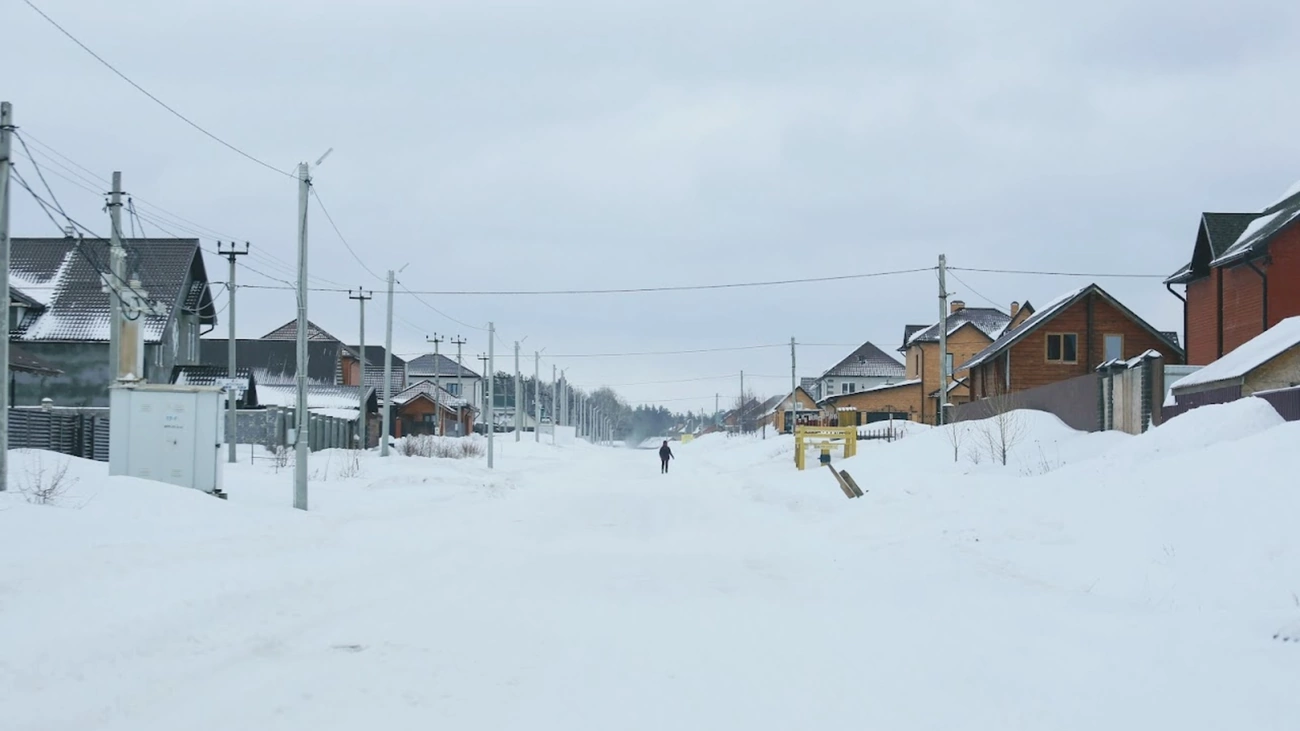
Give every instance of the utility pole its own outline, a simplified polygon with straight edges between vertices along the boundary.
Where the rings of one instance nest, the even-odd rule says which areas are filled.
[[[514,409],[514,420],[515,442],[521,442],[522,412],[522,383],[520,379],[520,342],[515,340],[514,347],[515,375],[514,376],[514,396],[515,400]]]
[[[535,368],[534,399],[534,415],[535,425],[534,429],[535,439],[535,443],[540,443],[541,405],[540,378],[540,351],[535,351]]]
[[[947,342],[948,294],[946,290],[946,256],[940,253],[938,263],[939,296],[940,302],[939,341],[940,373],[941,377],[938,394],[938,406],[936,416],[936,424],[942,426],[945,422],[944,405],[947,401],[948,385],[950,376],[947,349]]]
[[[110,313],[110,383],[116,383],[125,375],[121,369],[122,326],[123,316],[120,294],[123,286],[127,282],[125,268],[126,255],[121,238],[122,176],[120,171],[113,171],[112,176],[112,188],[108,205],[110,220],[110,273],[106,288],[108,294]]]
[[[552,398],[551,418],[552,428],[552,444],[556,445],[557,436],[558,418],[557,414],[558,402],[558,387],[557,366],[553,363],[552,392],[551,396]]]
[[[394,290],[395,274],[394,270],[387,270],[387,308],[385,346],[385,354],[382,417],[382,423],[380,433],[380,456],[389,456],[389,434],[391,411],[392,387],[392,328],[394,316]]]
[[[10,102],[0,102],[0,266],[5,272],[0,289],[0,298],[5,304],[7,314],[10,297],[9,285],[10,251],[9,213],[10,203],[11,138],[14,130],[12,106]],[[7,490],[8,443],[8,412],[11,405],[9,401],[9,340],[7,334],[0,344],[0,493]]]
[[[489,381],[489,399],[494,405],[494,393],[495,377],[494,356],[495,330],[494,323],[489,322],[489,343],[488,347],[489,369],[493,376],[492,380]],[[495,425],[493,419],[493,423],[489,425],[487,458],[488,468],[493,470],[494,466],[494,445]]]
[[[307,337],[308,321],[307,317],[308,229],[308,201],[311,182],[308,163],[298,165],[299,189],[298,214],[298,243],[296,355],[295,461],[294,508],[305,511],[308,507],[308,492],[307,488],[309,417],[307,397],[307,374],[308,362]]]
[[[489,391],[487,379],[489,358],[486,354],[482,354],[476,357],[481,363],[481,370],[484,375],[482,391],[480,398],[480,405],[482,408],[484,423],[490,425],[490,419],[491,413],[487,399]]]
[[[743,369],[740,373],[740,392],[739,409],[737,413],[737,425],[739,433],[745,433],[745,423],[744,425],[745,410],[747,405],[745,396],[744,377]]]
[[[435,390],[434,396],[435,408],[435,434],[445,437],[445,430],[442,417],[441,410],[440,394],[441,390],[441,365],[440,344],[446,339],[436,334],[432,338],[426,337],[426,341],[434,344],[435,348],[434,370]]]
[[[787,426],[792,435],[794,432],[794,425],[797,418],[797,410],[798,406],[797,389],[796,342],[795,337],[791,337],[791,366],[792,370],[790,399],[791,403],[790,420]]]
[[[228,248],[224,249],[220,240],[217,246],[218,254],[227,258],[229,263],[228,282],[228,308],[229,312],[228,345],[228,378],[232,381],[229,387],[227,401],[227,422],[228,462],[234,464],[237,460],[237,391],[233,384],[237,369],[236,349],[237,345],[236,330],[236,257],[249,254],[249,245],[246,241],[243,250],[238,249],[232,240]]]
[[[465,397],[463,386],[463,374],[464,370],[462,360],[462,346],[467,342],[463,337],[458,335],[455,340],[449,341],[457,347],[457,397],[465,404],[470,404],[471,400]],[[458,406],[457,413],[458,433],[463,427],[463,408]]]
[[[367,356],[365,336],[365,302],[373,298],[373,292],[367,292],[359,287],[355,295],[349,291],[349,298],[359,302],[359,350],[359,375],[358,379],[359,395],[358,427],[360,439],[360,449],[365,450],[368,445],[367,436],[365,376],[366,374]]]
[[[714,423],[714,427],[719,426],[720,406],[720,393],[715,392],[715,400]]]

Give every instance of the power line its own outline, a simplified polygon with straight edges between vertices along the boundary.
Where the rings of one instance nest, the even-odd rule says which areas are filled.
[[[396,280],[401,289],[416,299],[416,301],[423,305],[427,308],[450,321],[467,328],[482,331],[488,331],[488,328],[468,324],[445,313],[435,307],[420,297],[418,293],[407,288],[400,280]]]
[[[191,127],[230,150],[263,167],[290,178],[294,177],[291,173],[283,171],[224,140],[187,117],[138,84],[99,55],[62,26],[30,0],[22,0],[31,8],[63,34],[100,63],[140,92]]]
[[[948,272],[952,274],[953,278],[959,283],[965,287],[972,293],[997,308],[1001,307],[998,303],[976,290],[957,275],[953,273],[951,268],[948,268]]]
[[[1023,275],[1113,278],[1166,279],[1168,274],[1160,274],[1117,273],[1077,272],[1047,271],[962,267],[947,267],[947,271],[962,271],[986,273]]]
[[[366,272],[376,279],[385,282],[387,278],[381,277],[369,268],[361,257],[354,250],[343,235],[326,207],[315,186],[313,185],[310,190],[322,212],[338,237],[346,249],[362,268]]]
[[[789,347],[789,342],[775,344],[742,346],[672,351],[658,351],[610,353],[562,354],[548,355],[552,359],[604,358],[611,357],[633,357],[659,355],[680,355],[725,352],[730,352]]]
[[[445,296],[544,296],[577,295],[627,294],[731,289],[778,286],[851,280],[909,274],[933,270],[934,266],[909,269],[795,279],[700,285],[682,285],[626,288],[546,290],[489,290],[485,291],[455,290],[423,291],[419,294]]]
[[[661,385],[728,380],[738,378],[736,373],[717,376],[703,377],[671,380],[653,381],[630,383],[602,384],[603,387],[616,388],[652,385]],[[757,375],[746,372],[745,378],[780,379],[788,379],[790,375]]]

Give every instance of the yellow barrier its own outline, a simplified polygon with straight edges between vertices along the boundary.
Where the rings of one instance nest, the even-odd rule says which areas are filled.
[[[693,434],[683,434],[680,438],[681,443],[684,444],[692,442],[695,438]]]
[[[796,426],[795,439],[796,443],[795,460],[797,469],[804,470],[806,466],[806,449],[810,446],[817,446],[821,452],[829,454],[831,448],[841,448],[844,459],[856,456],[857,439],[857,426],[832,427]]]

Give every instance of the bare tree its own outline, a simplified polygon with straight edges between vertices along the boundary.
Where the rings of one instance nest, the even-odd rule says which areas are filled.
[[[1018,409],[1018,400],[1015,395],[999,389],[985,401],[992,415],[981,423],[981,437],[991,460],[1006,466],[1009,453],[1025,436],[1026,426]]]

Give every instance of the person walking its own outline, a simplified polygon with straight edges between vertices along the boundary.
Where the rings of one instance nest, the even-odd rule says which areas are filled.
[[[670,459],[675,459],[675,458],[666,439],[659,450],[659,454],[661,461],[661,474],[667,474]]]

